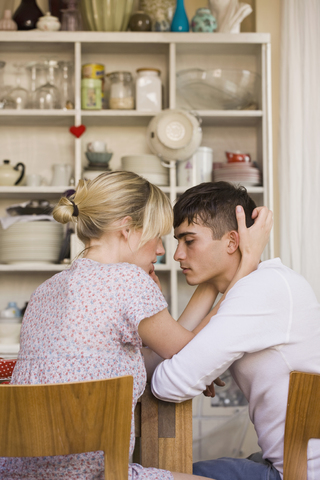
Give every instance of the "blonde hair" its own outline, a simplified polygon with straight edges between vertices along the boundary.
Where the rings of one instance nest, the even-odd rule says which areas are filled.
[[[80,240],[86,244],[93,238],[100,238],[104,233],[111,232],[125,228],[131,228],[135,230],[143,230],[139,247],[152,239],[168,234],[172,228],[173,218],[172,208],[169,199],[159,188],[133,172],[121,171],[104,172],[92,181],[80,180],[75,193],[69,197],[62,197],[53,210],[53,216],[56,221],[65,224],[73,220],[77,225],[77,234]],[[128,216],[132,218],[126,225],[116,226],[116,222]]]

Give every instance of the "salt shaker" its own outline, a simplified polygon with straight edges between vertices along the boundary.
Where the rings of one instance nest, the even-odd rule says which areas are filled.
[[[160,111],[162,107],[162,86],[160,76],[160,70],[152,68],[140,68],[136,70],[138,75],[136,82],[136,110],[141,111]]]

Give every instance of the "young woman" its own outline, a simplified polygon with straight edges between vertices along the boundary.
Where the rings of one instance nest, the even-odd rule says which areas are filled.
[[[132,374],[134,381],[132,412],[146,385],[146,367],[141,351],[142,344],[150,348],[148,357],[153,357],[152,351],[164,358],[170,358],[187,344],[195,335],[173,319],[169,313],[153,268],[158,256],[164,254],[161,237],[169,233],[172,227],[172,209],[168,198],[160,189],[134,173],[113,171],[102,175],[90,182],[80,181],[75,194],[71,198],[62,197],[52,215],[60,223],[76,222],[78,237],[86,244],[82,257],[75,260],[70,268],[54,276],[39,286],[32,296],[25,314],[21,332],[21,347],[12,380],[13,384],[32,384],[83,381]],[[102,451],[61,457],[0,459],[0,479],[34,478],[49,479],[104,479],[104,463]],[[188,315],[195,319],[201,329],[201,319],[207,315],[217,294],[209,285],[202,285],[196,291],[188,309],[183,314],[182,321],[188,324]],[[243,224],[240,212],[239,219],[246,249],[256,253],[257,265],[270,229],[260,214],[249,236]],[[182,480],[202,478],[131,464],[129,468],[129,479],[150,480]],[[246,264],[245,256],[238,274],[239,278],[253,270],[251,261]],[[132,416],[130,456],[134,447],[134,414]],[[194,308],[195,302],[199,302],[198,309]]]

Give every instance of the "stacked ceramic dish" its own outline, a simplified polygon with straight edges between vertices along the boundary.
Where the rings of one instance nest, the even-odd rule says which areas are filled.
[[[261,185],[261,175],[259,169],[252,165],[254,164],[250,162],[243,163],[238,162],[234,163],[215,163],[213,173],[213,182],[221,181],[225,181],[230,183],[239,184],[245,186],[245,187]]]
[[[17,222],[6,229],[0,228],[0,263],[11,264],[21,263],[25,264],[36,263],[54,263],[58,261],[63,239],[63,225],[53,221],[30,221],[26,222]]]
[[[150,182],[156,185],[161,186],[165,186],[169,185],[169,169],[162,165],[160,158],[155,155],[147,154],[143,154],[139,155],[134,155],[122,156],[121,161],[122,169],[128,171],[132,171],[145,178]]]

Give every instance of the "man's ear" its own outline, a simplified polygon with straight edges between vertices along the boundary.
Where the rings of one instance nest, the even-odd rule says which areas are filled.
[[[239,245],[239,233],[236,231],[230,231],[229,233],[228,231],[227,244],[227,252],[228,254],[232,254],[238,249]]]
[[[127,216],[122,219],[121,219],[119,223],[120,227],[122,227],[120,231],[121,235],[127,240],[128,240],[130,233],[130,228],[129,226],[132,220],[133,219],[129,216]]]

